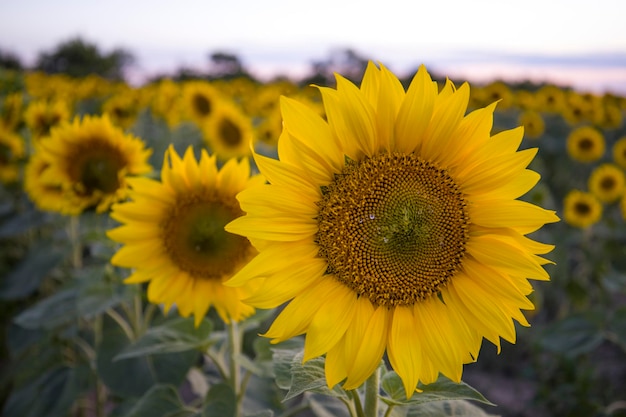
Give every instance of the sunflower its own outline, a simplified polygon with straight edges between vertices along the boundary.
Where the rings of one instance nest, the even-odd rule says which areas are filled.
[[[65,121],[70,120],[70,111],[66,102],[61,100],[52,101],[42,100],[36,100],[29,104],[24,113],[24,119],[31,132],[34,139],[39,139],[45,136],[49,135],[51,129]]]
[[[15,131],[22,121],[23,101],[23,94],[18,92],[9,94],[0,101],[0,128],[10,131]]]
[[[621,168],[613,164],[607,163],[599,166],[594,169],[589,177],[588,184],[589,191],[597,197],[601,202],[608,203],[614,202],[620,198],[624,192],[626,185],[626,179],[624,173]]]
[[[24,156],[25,148],[23,139],[18,135],[0,125],[0,183],[10,183],[18,180],[20,170],[18,161]]]
[[[56,182],[44,182],[44,172],[49,168],[50,163],[46,158],[45,153],[36,151],[31,156],[25,168],[24,175],[24,189],[33,203],[41,210],[46,211],[59,212],[63,211],[64,202],[62,186]]]
[[[527,137],[535,139],[540,137],[544,133],[545,129],[545,123],[540,113],[533,110],[526,110],[521,113],[518,119],[518,121],[523,127]]]
[[[64,202],[61,212],[65,214],[79,214],[87,208],[95,207],[97,212],[106,211],[112,203],[125,198],[127,189],[126,177],[130,175],[139,175],[151,172],[152,168],[147,162],[152,150],[146,149],[143,141],[114,127],[106,115],[102,117],[86,117],[81,120],[76,117],[72,123],[65,123],[51,131],[50,136],[41,140],[41,149],[49,163],[49,167],[42,173],[42,181],[47,184],[60,186],[63,190]]]
[[[626,169],[626,135],[618,139],[614,144],[612,149],[613,157],[613,161],[622,168]]]
[[[603,156],[605,149],[605,141],[601,132],[595,128],[590,126],[582,126],[571,131],[567,139],[567,151],[571,158],[579,162],[595,162]]]
[[[207,144],[219,159],[227,159],[235,157],[247,156],[250,152],[250,147],[255,139],[255,132],[251,118],[232,102],[225,100],[221,100],[216,106],[210,118],[201,124],[204,139]]]
[[[546,85],[539,89],[536,93],[537,110],[552,113],[559,113],[564,107],[566,99],[566,95],[563,89],[555,85]]]
[[[102,113],[108,115],[113,124],[125,130],[131,127],[135,122],[141,109],[140,104],[135,92],[129,88],[124,91],[121,91],[107,99],[102,106]]]
[[[288,302],[265,335],[276,343],[306,332],[304,361],[326,354],[325,376],[329,387],[344,381],[344,389],[359,387],[375,370],[386,352],[392,366],[401,377],[408,397],[415,391],[418,381],[427,384],[436,380],[439,373],[460,382],[463,364],[476,360],[484,336],[500,348],[500,338],[515,342],[514,320],[529,325],[520,309],[532,309],[530,279],[549,280],[540,256],[553,248],[524,236],[557,219],[555,213],[516,199],[531,189],[541,177],[526,167],[536,155],[536,148],[517,152],[523,136],[522,127],[490,136],[496,103],[465,115],[470,93],[467,83],[456,89],[449,80],[440,92],[422,65],[405,92],[398,78],[385,68],[369,63],[360,88],[337,74],[337,89],[321,88],[328,121],[294,99],[281,98],[284,129],[278,144],[279,161],[255,154],[256,164],[269,182],[245,190],[237,196],[246,215],[231,222],[225,229],[252,238],[261,253],[227,283],[236,286],[264,277],[264,284],[246,301],[257,308],[272,308]]]
[[[110,260],[115,265],[136,269],[125,282],[130,284],[148,282],[148,299],[153,303],[163,303],[168,310],[174,303],[183,317],[193,314],[197,326],[212,304],[224,321],[240,320],[253,312],[253,308],[242,303],[241,298],[250,294],[250,287],[233,288],[221,285],[257,253],[247,239],[224,231],[224,224],[243,214],[235,197],[237,193],[250,184],[263,181],[261,176],[250,177],[250,161],[230,159],[218,172],[215,158],[203,150],[198,164],[190,146],[181,160],[171,145],[166,153],[161,174],[161,182],[146,178],[129,179],[131,201],[114,205],[110,216],[124,225],[108,232],[110,238],[125,245]]]
[[[571,190],[566,196],[564,200],[564,208],[563,215],[565,222],[572,226],[582,228],[586,228],[596,223],[601,219],[603,210],[602,205],[598,199],[593,194],[577,190]]]
[[[197,123],[202,123],[210,117],[217,103],[224,99],[218,89],[208,82],[204,81],[189,81],[182,85],[182,104],[186,117]]]

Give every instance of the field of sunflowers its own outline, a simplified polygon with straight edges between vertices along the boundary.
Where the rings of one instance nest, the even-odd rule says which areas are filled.
[[[138,87],[93,76],[82,78],[23,71],[0,71],[0,278],[1,322],[0,401],[3,417],[279,416],[411,417],[422,416],[626,416],[626,97],[588,93],[554,85],[492,83],[469,86],[438,79],[435,90],[425,69],[399,80],[371,63],[358,88],[339,76],[336,85],[316,87],[283,79],[265,83],[247,78],[175,80],[165,78]],[[379,233],[391,220],[360,232],[339,220],[351,198],[370,202],[361,189],[382,169],[396,191],[389,203],[397,229]],[[409,235],[424,243],[425,269],[435,268],[415,292],[403,288],[419,285],[400,270],[412,262],[401,249],[414,250]],[[432,138],[465,134],[442,151],[427,141],[419,151],[401,153],[403,125]],[[372,253],[387,255],[385,243],[404,235],[381,271],[366,255],[347,270],[365,237],[381,236]],[[343,132],[360,143],[338,155],[331,142]],[[414,195],[428,192],[445,202],[440,215]],[[366,221],[385,216],[387,203],[359,211]],[[367,143],[370,116],[378,139],[396,135],[398,142]],[[429,304],[402,320],[406,305]],[[483,250],[488,240],[499,243],[491,255]],[[433,117],[410,116],[429,107]],[[475,281],[461,286],[460,271]],[[449,239],[461,242],[461,252],[446,243]],[[480,132],[492,142],[475,145]],[[431,245],[428,233],[446,237]],[[331,286],[319,276],[338,276]],[[396,114],[409,115],[404,124],[396,121]],[[445,160],[465,168],[446,169]],[[412,183],[436,185],[413,190]],[[407,211],[403,198],[418,208]],[[369,152],[377,144],[387,152]],[[385,281],[391,275],[408,281]]]

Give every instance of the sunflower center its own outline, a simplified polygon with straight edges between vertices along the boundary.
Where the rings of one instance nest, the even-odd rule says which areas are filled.
[[[208,116],[211,111],[211,104],[209,100],[203,95],[199,94],[195,94],[192,99],[193,105],[196,110],[200,115],[204,116]]]
[[[228,118],[225,118],[220,121],[219,128],[219,134],[222,141],[226,146],[231,147],[237,147],[241,143],[243,135],[239,127]]]
[[[190,196],[179,201],[174,205],[161,226],[163,242],[167,252],[174,263],[181,269],[198,278],[213,279],[220,279],[225,275],[231,273],[249,257],[252,251],[252,247],[246,238],[226,232],[223,227],[232,220],[243,214],[234,198],[228,201],[221,198],[213,198]]]
[[[593,147],[593,142],[591,139],[587,138],[584,138],[580,140],[578,144],[580,150],[581,149],[583,151],[590,151]]]
[[[438,293],[457,271],[463,258],[468,237],[469,219],[465,200],[457,184],[444,170],[414,154],[382,153],[359,162],[348,161],[344,169],[323,191],[323,197],[319,203],[318,229],[316,240],[320,248],[319,255],[328,261],[327,272],[361,296],[368,297],[374,304],[387,306],[410,305]]]
[[[585,216],[590,214],[591,212],[591,208],[587,203],[583,202],[577,202],[574,206],[574,210],[578,215]]]
[[[611,191],[615,189],[617,185],[615,178],[611,177],[604,177],[600,182],[600,188],[606,191]]]
[[[121,153],[116,149],[100,144],[95,140],[90,147],[78,147],[76,152],[70,160],[75,161],[71,170],[71,175],[74,180],[81,184],[82,191],[88,196],[98,191],[107,194],[114,193],[120,186],[118,176],[119,171],[127,164],[125,159]]]

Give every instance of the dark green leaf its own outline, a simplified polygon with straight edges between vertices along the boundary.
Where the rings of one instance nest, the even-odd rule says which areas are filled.
[[[83,268],[76,277],[79,283],[79,296],[77,300],[77,305],[78,313],[81,317],[92,318],[119,304],[125,300],[130,300],[132,293],[131,287],[113,279],[107,277],[105,265],[96,265]]]
[[[211,387],[206,397],[202,413],[202,417],[210,417],[214,416],[227,417],[235,417],[237,407],[235,394],[229,384],[221,383]]]
[[[203,320],[198,328],[194,328],[194,320],[191,318],[176,317],[167,321],[160,325],[152,327],[138,340],[134,343],[126,347],[120,354],[115,357],[115,360],[132,358],[155,354],[182,352],[195,350],[204,351],[213,342],[210,338],[212,327],[211,323],[207,320]]]
[[[15,267],[10,273],[6,275],[0,283],[0,299],[9,300],[23,299],[34,293],[39,287],[41,282],[55,266],[57,266],[64,256],[64,252],[57,247],[54,247],[51,242],[46,242],[31,248],[25,256]]]
[[[31,229],[39,226],[45,223],[50,216],[46,213],[33,208],[17,214],[1,224],[0,227],[0,238],[10,238],[24,233]]]
[[[406,417],[498,417],[487,413],[477,406],[465,400],[452,400],[450,401],[439,401],[410,406],[407,411]]]
[[[3,417],[37,417],[41,416],[54,417],[62,417],[67,415],[77,399],[89,386],[90,370],[86,367],[71,368],[62,366],[52,368],[35,380],[12,392],[3,411]]]
[[[50,329],[70,322],[77,319],[77,310],[76,308],[78,292],[77,288],[68,288],[57,292],[19,314],[14,320],[16,324],[29,329]]]
[[[169,416],[173,413],[178,412],[184,409],[184,405],[179,397],[177,389],[170,385],[166,385],[158,384],[149,389],[123,417],[164,417]]]
[[[442,376],[435,382],[427,385],[420,384],[418,387],[422,392],[417,392],[413,394],[411,398],[407,399],[402,381],[395,371],[388,371],[382,378],[381,387],[390,396],[382,398],[386,403],[395,405],[412,404],[421,404],[435,401],[456,400],[474,400],[486,404],[493,405],[481,394],[476,390],[464,382],[458,383],[452,381]]]
[[[124,333],[114,321],[105,316],[104,323],[102,342],[97,348],[97,367],[98,375],[111,391],[122,397],[141,396],[154,385],[160,383],[178,386],[184,379],[188,371],[198,358],[198,352],[192,351],[173,353],[167,353],[151,356],[134,357],[118,360],[118,355],[129,347],[131,343]]]
[[[613,336],[614,334],[614,341],[620,345],[625,352],[626,350],[626,307],[622,307],[622,308],[616,311],[612,317],[610,324],[610,331]]]
[[[262,410],[264,411],[260,411],[253,414],[247,414],[243,417],[274,417],[274,412],[271,410]]]
[[[548,327],[542,332],[539,344],[545,349],[552,352],[562,354],[571,358],[590,352],[598,346],[604,339],[598,315],[592,312],[588,312],[570,316]]]

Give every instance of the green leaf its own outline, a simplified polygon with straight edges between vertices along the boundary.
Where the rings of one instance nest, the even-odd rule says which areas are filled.
[[[34,293],[39,287],[43,279],[48,275],[50,271],[60,263],[64,256],[64,252],[56,246],[52,246],[52,242],[45,242],[31,248],[21,261],[16,265],[14,269],[5,276],[0,283],[0,299],[7,300],[12,300],[23,299]]]
[[[395,371],[388,371],[382,378],[381,387],[390,396],[381,399],[388,404],[393,405],[420,404],[436,401],[455,400],[472,400],[491,405],[495,405],[490,402],[479,392],[464,382],[458,383],[452,381],[447,378],[440,376],[436,382],[426,385],[419,384],[418,388],[423,392],[415,392],[412,397],[407,400],[402,380]]]
[[[104,316],[102,342],[97,348],[97,359],[96,363],[98,375],[112,392],[124,398],[141,396],[155,384],[169,384],[178,386],[183,382],[188,371],[198,358],[199,352],[191,351],[133,357],[125,359],[117,359],[118,355],[127,349],[131,344],[126,335],[114,321],[107,316]]]
[[[89,388],[90,370],[85,366],[73,368],[62,366],[58,366],[48,370],[37,378],[12,392],[3,410],[3,417],[36,417],[44,415],[48,417],[62,417],[68,415],[71,408],[82,393]]]
[[[0,225],[0,238],[8,238],[20,235],[33,228],[39,227],[47,222],[50,216],[49,214],[31,207],[31,208],[26,211],[16,214],[5,222]]]
[[[274,417],[274,412],[271,410],[262,410],[264,411],[260,411],[253,414],[247,414],[243,417]]]
[[[175,387],[169,385],[157,384],[148,390],[123,417],[165,417],[184,409],[184,405],[181,400]]]
[[[351,417],[344,403],[336,398],[330,398],[326,396],[322,396],[318,394],[313,394],[307,400],[313,414],[317,417]]]
[[[227,417],[235,417],[237,406],[235,394],[229,384],[221,383],[211,387],[206,397],[202,413],[202,417],[210,417],[214,416]]]
[[[580,355],[590,352],[602,343],[604,337],[601,327],[599,315],[593,312],[586,312],[568,317],[548,327],[542,332],[539,344],[545,349],[552,352],[562,354],[570,358],[574,358]]]
[[[46,298],[19,314],[14,320],[16,324],[29,329],[51,329],[68,323],[77,319],[77,310],[76,306],[77,302],[78,292],[77,288],[69,288],[61,290]]]
[[[77,309],[80,316],[86,318],[92,318],[104,312],[108,309],[116,306],[126,300],[130,300],[132,295],[132,287],[124,284],[114,279],[107,275],[107,265],[93,265],[95,266],[84,267],[76,276],[79,287],[79,295],[77,301]]]
[[[198,328],[194,328],[194,322],[193,318],[187,318],[177,317],[166,321],[160,325],[149,328],[145,334],[138,340],[134,343],[128,346],[119,354],[113,359],[117,360],[140,357],[153,354],[173,353],[197,350],[204,351],[212,342],[211,336],[212,324],[207,320],[203,320]]]
[[[489,414],[477,406],[465,400],[453,400],[449,401],[439,401],[410,406],[407,411],[406,417],[496,417],[495,415]]]
[[[611,319],[609,328],[611,334],[615,336],[610,338],[617,343],[626,352],[626,307],[623,307],[614,313]]]
[[[283,401],[287,401],[305,392],[311,392],[348,399],[346,392],[338,386],[334,387],[332,390],[328,388],[324,369],[325,359],[321,357],[311,359],[305,363],[302,363],[303,355],[303,350],[293,356],[291,361],[290,370],[291,377],[287,393]],[[281,383],[284,387],[284,376],[281,376]],[[280,369],[282,375],[285,369]],[[279,378],[277,373],[277,382]]]

